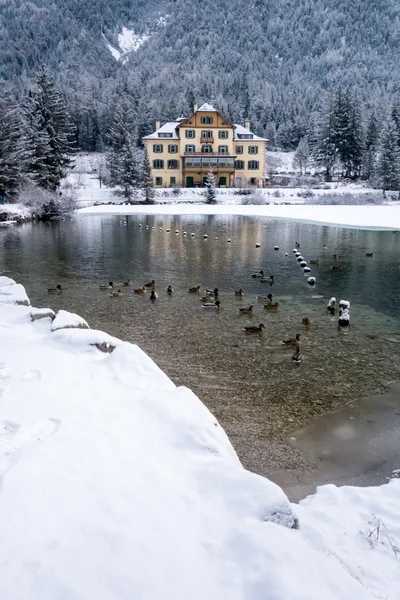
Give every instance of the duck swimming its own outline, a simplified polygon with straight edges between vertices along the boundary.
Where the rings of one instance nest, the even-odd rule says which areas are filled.
[[[302,320],[302,324],[306,326],[307,327],[311,325],[312,324],[312,320],[311,319],[307,317],[303,317]]]
[[[243,290],[242,289],[241,287],[240,289],[234,292],[235,296],[241,297],[245,295]]]
[[[261,323],[257,326],[248,326],[244,328],[246,333],[250,334],[257,333],[262,333],[262,330],[265,329],[265,325],[262,323]]]
[[[169,294],[172,294],[173,293],[173,289],[171,285],[170,284],[167,288],[166,292]]]
[[[150,300],[154,301],[155,300],[158,298],[158,294],[153,290],[152,289],[150,296]]]
[[[155,281],[154,279],[150,282],[145,284],[144,287],[148,288],[152,287],[155,287]]]
[[[293,362],[299,364],[302,360],[302,354],[300,353],[300,349],[298,345],[294,353],[291,358]]]
[[[114,298],[119,297],[123,296],[121,295],[123,294],[121,289],[119,289],[115,292],[110,293],[110,297]]]
[[[129,279],[127,280],[124,282],[123,281],[123,286],[132,286],[132,284],[133,282]]]
[[[112,290],[113,288],[113,283],[111,280],[108,284],[100,285],[100,290]]]
[[[264,271],[262,270],[258,271],[260,272],[256,272],[251,275],[252,278],[260,278],[264,277]]]
[[[294,338],[290,338],[282,341],[282,345],[283,344],[287,346],[299,346],[300,342],[300,334],[296,334],[296,337]]]
[[[144,285],[143,287],[138,289],[134,289],[133,292],[137,294],[145,294],[146,292],[146,288]]]
[[[188,292],[191,293],[199,293],[200,291],[200,285],[196,287],[192,287],[188,289]]]
[[[61,285],[58,284],[56,287],[57,288],[47,288],[47,292],[51,294],[58,294],[62,293],[62,289]]]
[[[279,308],[279,304],[278,302],[272,303],[271,301],[270,303],[263,305],[264,309],[271,311],[277,312]]]
[[[253,314],[253,305],[249,305],[249,307],[247,308],[240,308],[238,309],[241,314]]]
[[[216,302],[207,302],[202,305],[204,309],[219,309],[220,305],[221,304],[219,300],[214,301]]]
[[[267,294],[269,295],[263,295],[265,296],[259,295],[255,297],[259,300],[268,300],[271,304],[272,302],[273,297],[271,293]]]

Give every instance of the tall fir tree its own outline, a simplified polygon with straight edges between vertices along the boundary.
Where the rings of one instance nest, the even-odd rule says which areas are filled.
[[[384,196],[387,190],[400,190],[400,149],[397,142],[397,128],[394,119],[390,117],[384,127],[382,132],[379,156],[377,167],[377,174],[379,177]]]
[[[379,144],[379,125],[375,111],[372,111],[369,116],[366,129],[365,144],[362,165],[362,177],[367,180],[372,179],[375,173],[377,160],[377,155]]]
[[[394,102],[392,106],[391,112],[391,116],[396,128],[397,142],[400,149],[400,98],[397,98]]]
[[[13,200],[17,195],[22,181],[28,155],[27,148],[24,142],[23,133],[23,125],[20,112],[18,107],[7,94],[3,88],[1,88],[0,107],[0,195],[4,201],[8,201]]]
[[[144,195],[144,199],[146,204],[154,204],[155,192],[153,183],[153,179],[150,160],[147,148],[145,148],[143,158],[143,162],[142,179],[141,183]]]
[[[300,175],[305,174],[308,168],[310,160],[310,154],[307,136],[308,135],[304,135],[301,139],[298,145],[293,158],[293,167],[299,170]]]
[[[339,87],[334,94],[331,119],[331,126],[332,142],[336,149],[338,157],[342,165],[344,176],[350,178],[358,177],[360,175],[363,151],[363,135],[361,115],[361,110],[357,99],[353,96],[348,88]]]
[[[62,94],[58,91],[54,83],[53,77],[48,74],[43,68],[36,77],[33,88],[29,93],[26,108],[27,123],[30,128],[29,136],[32,146],[32,153],[35,158],[30,164],[29,169],[37,185],[46,189],[54,191],[59,187],[61,181],[65,176],[68,168],[71,164],[71,156],[74,151],[74,144],[73,140],[74,130],[70,120]]]
[[[109,137],[110,149],[107,155],[107,161],[110,173],[110,184],[118,188],[117,195],[123,195],[129,202],[136,197],[140,181],[140,175],[136,149],[135,112],[129,100],[123,99],[115,108]]]
[[[327,182],[331,181],[334,169],[337,162],[337,151],[333,139],[332,111],[330,106],[328,110],[322,111],[318,121],[309,131],[312,162],[316,167],[323,168],[325,172],[324,175]]]
[[[206,177],[205,184],[205,194],[204,192],[205,199],[206,204],[217,204],[216,191],[216,183],[214,175],[212,169],[210,169]]]

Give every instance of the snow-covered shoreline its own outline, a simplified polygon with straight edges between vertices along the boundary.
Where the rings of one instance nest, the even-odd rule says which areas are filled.
[[[139,214],[166,215],[225,215],[258,216],[279,219],[287,219],[299,221],[306,223],[325,224],[333,226],[381,230],[400,230],[400,206],[341,206],[299,205],[237,205],[219,204],[215,205],[197,204],[176,204],[134,205],[95,205],[79,209],[78,214],[83,215],[114,214],[119,215]]]
[[[400,581],[396,548],[400,539],[399,479],[377,488],[360,488],[325,486],[298,506],[290,505],[280,488],[268,480],[243,469],[227,437],[211,413],[189,389],[178,387],[136,346],[99,331],[79,328],[83,321],[76,315],[59,311],[57,328],[50,309],[33,309],[22,286],[5,277],[0,277],[0,394],[0,509],[2,516],[2,544],[0,548],[0,597],[15,600],[95,599],[186,600],[259,600],[267,596],[269,600],[371,600],[379,596],[397,600]],[[294,514],[300,518],[300,527],[294,530]]]

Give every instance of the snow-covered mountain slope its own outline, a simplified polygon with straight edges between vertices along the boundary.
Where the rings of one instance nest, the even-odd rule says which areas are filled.
[[[119,61],[126,62],[129,53],[138,51],[140,47],[148,41],[152,36],[156,34],[158,30],[166,24],[167,20],[167,16],[159,16],[154,22],[151,27],[147,27],[142,34],[135,33],[134,29],[123,26],[118,34],[118,49],[107,43],[107,46],[115,59]]]
[[[300,508],[307,528],[293,529],[294,513],[282,491],[273,483],[242,468],[224,431],[191,390],[176,387],[158,367],[136,346],[90,329],[63,329],[51,332],[51,318],[37,318],[51,312],[10,304],[12,295],[0,302],[0,512],[2,516],[2,543],[0,547],[0,597],[15,600],[92,600],[188,600],[261,600],[373,600],[368,584],[373,576],[373,591],[393,600],[394,583],[382,588],[386,576],[398,577],[397,564],[386,547],[373,549],[365,538],[356,546],[350,545],[339,529],[350,526],[345,514],[339,525],[335,516],[336,503],[314,504],[313,512]],[[384,512],[388,529],[399,526],[393,499],[399,482],[392,482],[379,508],[377,495],[369,507]],[[359,554],[370,570],[367,581],[348,568],[350,558],[357,564],[357,552],[370,554],[369,562]],[[367,518],[368,493],[358,496],[362,506],[361,521]],[[11,279],[0,278],[0,286],[14,287]],[[374,569],[372,555],[379,554],[379,571]],[[337,559],[335,547],[340,537],[341,551]],[[318,520],[325,523],[318,538]],[[64,325],[68,325],[68,314],[63,314]]]

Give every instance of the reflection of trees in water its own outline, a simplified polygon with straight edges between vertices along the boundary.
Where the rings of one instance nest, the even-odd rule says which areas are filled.
[[[22,244],[22,241],[21,236],[18,230],[16,229],[9,229],[6,233],[3,240],[3,245],[6,250],[21,248]]]

